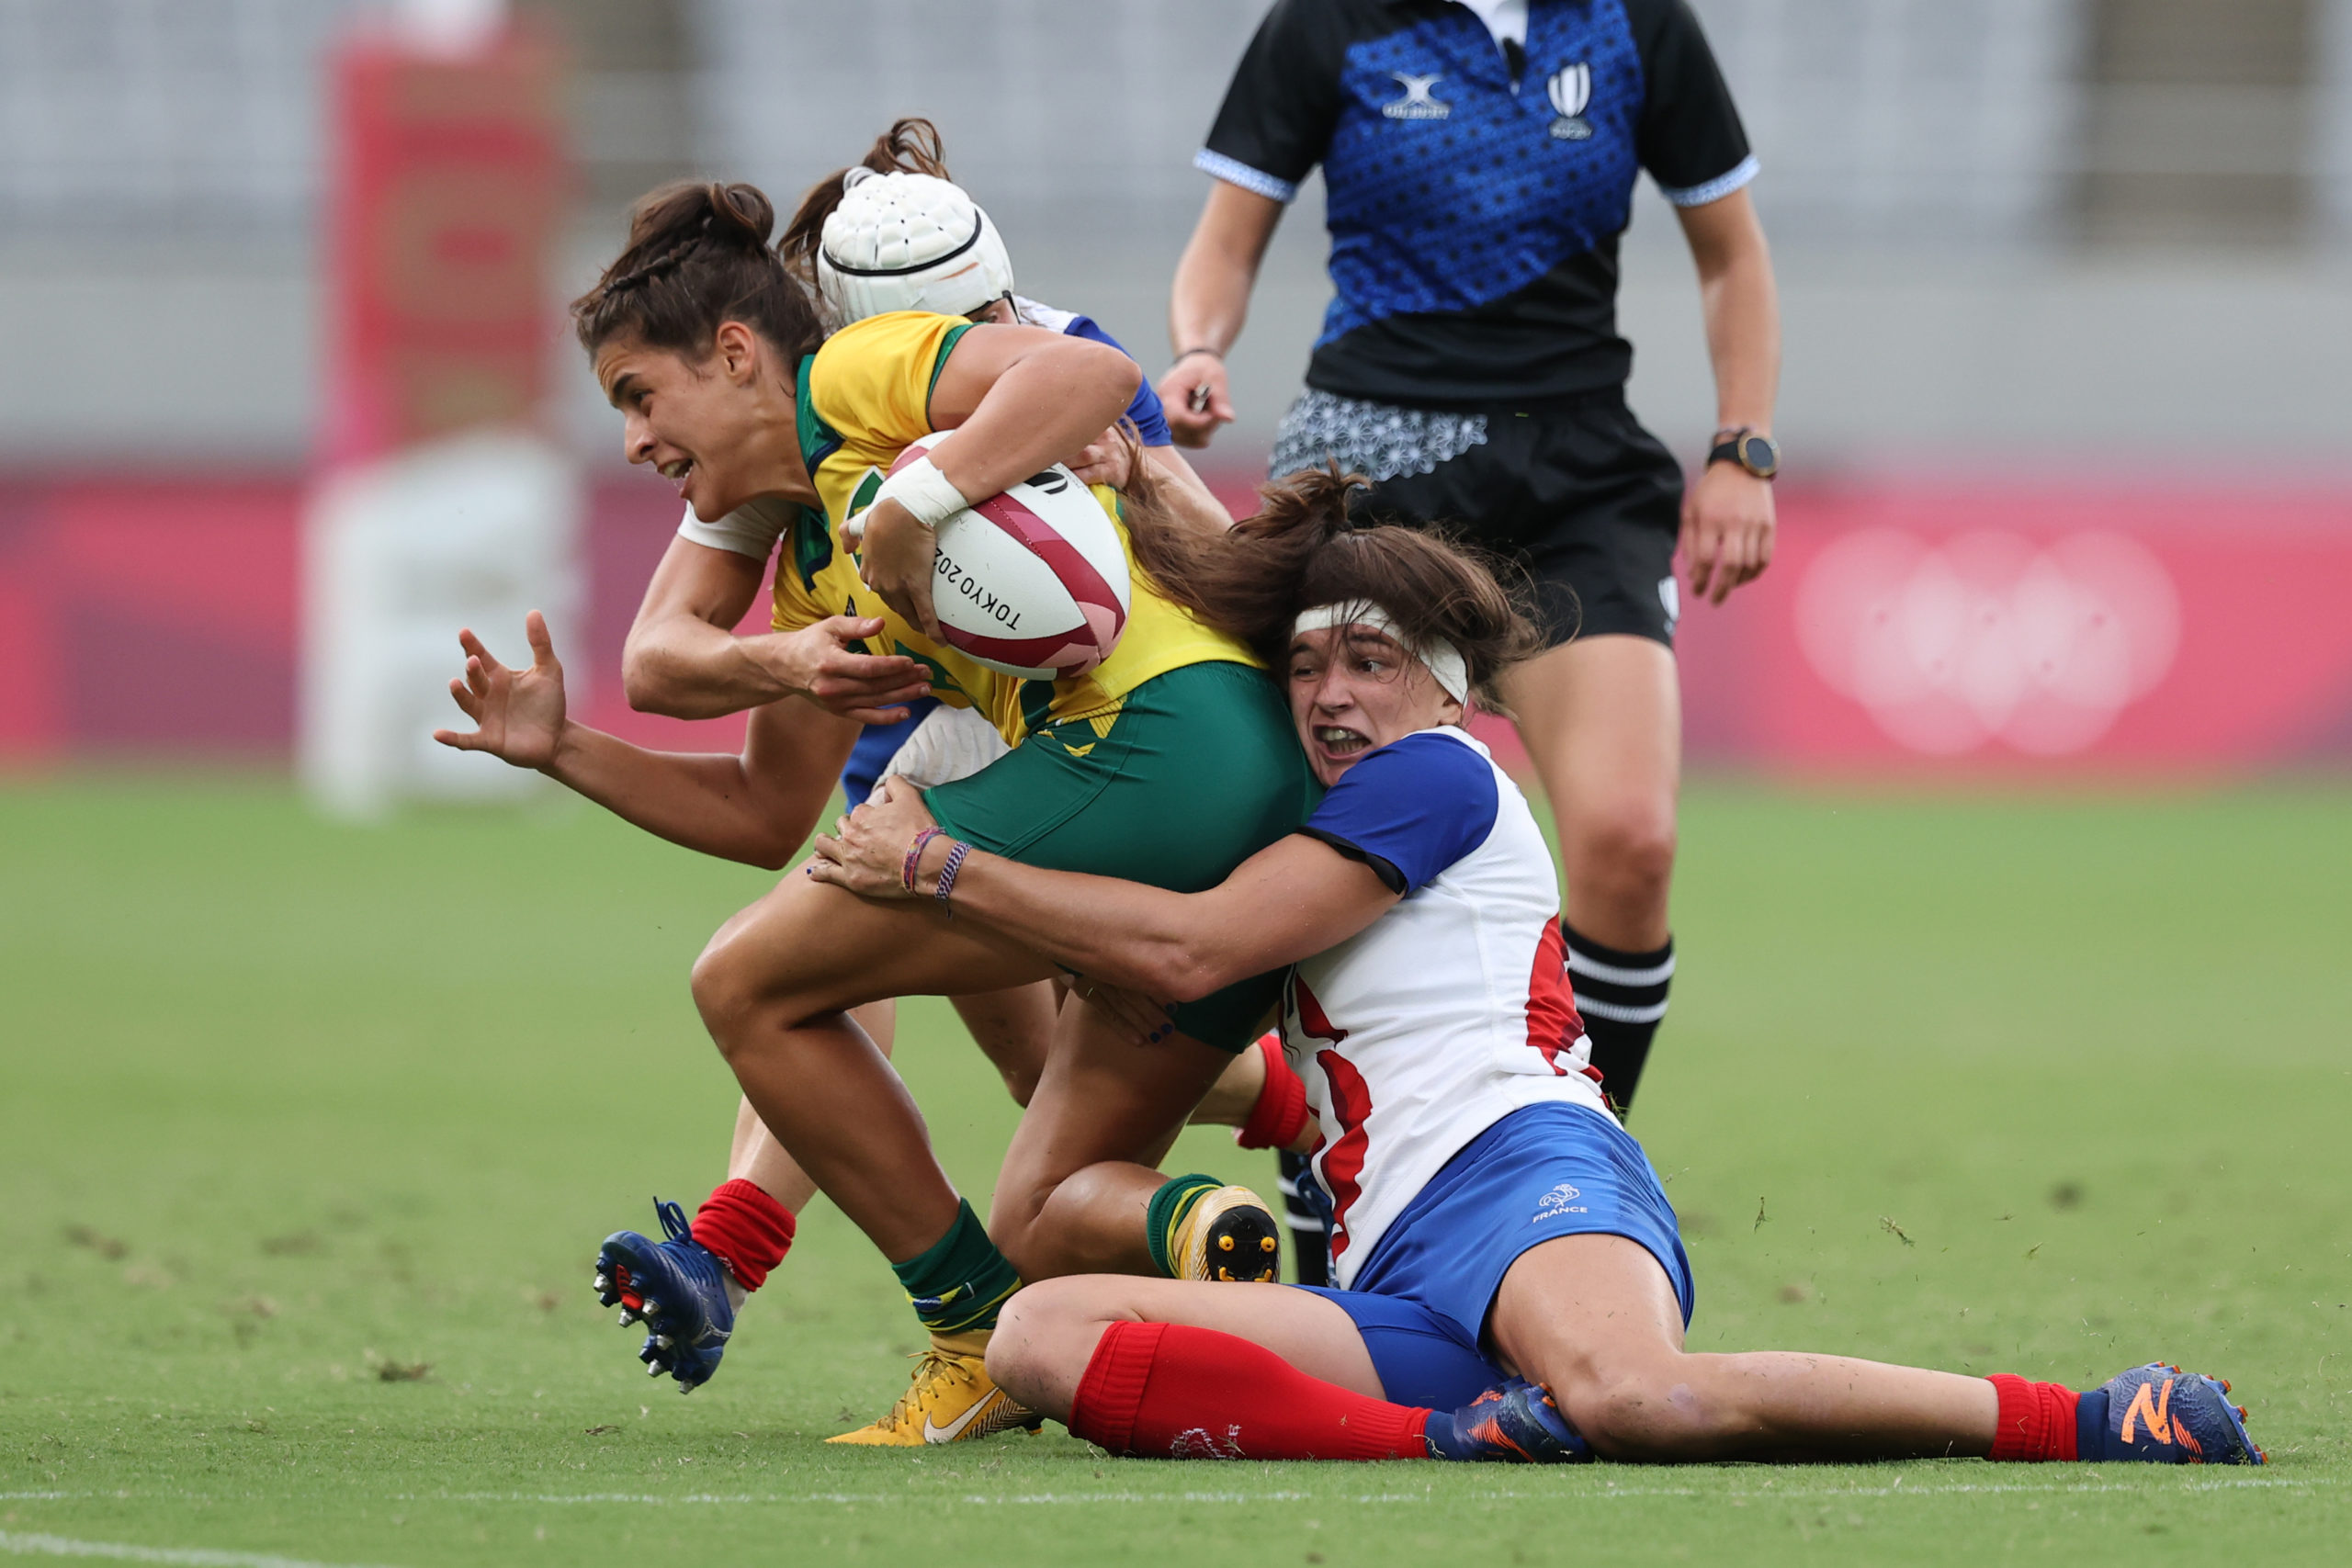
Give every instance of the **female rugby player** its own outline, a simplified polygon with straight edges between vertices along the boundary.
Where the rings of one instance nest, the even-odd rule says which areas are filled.
[[[1771,558],[1779,331],[1772,267],[1747,186],[1758,169],[1707,43],[1685,0],[1279,0],[1247,49],[1196,164],[1216,180],[1174,277],[1170,326],[1177,359],[1159,385],[1179,443],[1203,446],[1233,412],[1222,357],[1239,335],[1261,258],[1283,212],[1314,166],[1323,168],[1335,295],[1298,398],[1279,428],[1272,472],[1337,461],[1376,480],[1363,514],[1411,525],[1453,522],[1530,570],[1547,650],[1506,677],[1508,696],[1559,823],[1569,961],[1611,1093],[1622,1109],[1632,1102],[1675,970],[1668,919],[1680,750],[1679,700],[1672,643],[1680,604],[1672,562],[1679,541],[1692,594],[1719,602]],[[1615,329],[1618,248],[1637,176],[1645,169],[1676,209],[1697,267],[1722,428],[1689,496],[1677,461],[1625,406],[1632,350]]]
[[[951,181],[939,132],[927,119],[897,120],[857,164],[811,186],[776,245],[786,263],[836,324],[914,309],[1001,325],[1027,324],[1119,347],[1092,320],[1018,296],[1004,240],[983,209]],[[693,1387],[715,1372],[743,1292],[759,1289],[789,1247],[791,1223],[816,1190],[743,1100],[739,1107],[725,1181],[707,1200],[685,1234],[660,1243],[624,1230],[605,1241],[598,1267],[609,1277],[627,1273],[629,1295],[666,1302],[665,1334],[648,1337],[648,1359]],[[633,624],[624,656],[626,690],[633,707],[690,718],[710,710],[715,693],[743,701],[742,680],[769,676],[768,701],[786,694],[757,657],[762,646],[789,634],[739,639],[730,635],[751,604],[788,516],[785,506],[753,503],[707,524],[687,510]],[[907,716],[860,729],[839,779],[847,802],[864,802],[887,767],[934,784],[970,775],[1007,749],[984,715],[891,690],[874,698]],[[1053,1028],[1054,986],[1038,985],[950,999],[1019,1104],[1027,1104]],[[1164,499],[1184,522],[1214,533],[1231,520],[1172,445],[1156,393],[1140,383],[1124,416]],[[1265,1073],[1254,1053],[1238,1059],[1196,1117],[1245,1121]],[[1098,439],[1073,467],[1082,478],[1120,488],[1127,482],[1128,442]],[[895,1007],[886,1000],[855,1010],[858,1023],[887,1055],[895,1032]],[[870,662],[913,677],[920,668],[904,657]],[[694,1306],[707,1298],[713,1321],[695,1321]],[[793,754],[804,766],[817,761],[816,749]],[[668,1230],[684,1219],[662,1210]],[[720,1292],[694,1288],[717,1278]]]
[[[1459,722],[1535,635],[1478,565],[1423,535],[1393,526],[1342,533],[1342,483],[1298,485],[1245,529],[1286,613],[1261,639],[1283,642],[1293,723],[1328,794],[1301,830],[1258,853],[1216,890],[1192,895],[1023,866],[936,836],[918,795],[895,787],[818,843],[809,875],[873,897],[944,900],[963,919],[1148,997],[1195,997],[1238,975],[1288,964],[1282,1032],[1322,1122],[1316,1172],[1335,1201],[1338,1291],[1272,1285],[1237,1289],[1102,1276],[1047,1280],[1014,1297],[986,1359],[1002,1388],[1116,1454],[1229,1459],[1783,1460],[1928,1456],[2262,1463],[2222,1382],[2143,1365],[2087,1393],[2013,1377],[1980,1378],[1807,1353],[1692,1354],[1683,1345],[1694,1293],[1674,1213],[1646,1157],[1607,1107],[1565,974],[1555,886],[1544,841],[1521,795]]]
[[[451,689],[478,728],[438,739],[540,769],[649,830],[704,852],[778,866],[795,852],[864,719],[879,717],[868,668],[854,667],[831,695],[817,690],[863,644],[880,643],[928,668],[931,694],[986,712],[1014,749],[979,774],[929,791],[931,808],[968,840],[1037,863],[1103,871],[1182,888],[1204,888],[1304,819],[1313,785],[1259,657],[1217,626],[1186,571],[1197,537],[1138,504],[1126,513],[1136,578],[1127,626],[1113,656],[1089,674],[1052,682],[1003,678],[940,641],[930,601],[936,520],[1087,447],[1128,407],[1140,374],[1115,348],[1054,332],[908,312],[872,317],[824,336],[812,301],[767,243],[774,209],[752,186],[684,185],[640,203],[628,246],[573,311],[601,385],[624,416],[627,457],[662,470],[705,521],[763,501],[786,507],[771,669],[787,672],[792,697],[756,705],[741,757],[653,754],[565,720],[560,665],[536,617],[529,669],[506,670],[468,632],[466,674]],[[905,1087],[844,1009],[903,994],[967,994],[1053,977],[1058,966],[928,908],[876,904],[797,876],[727,923],[695,967],[695,1001],[762,1123],[891,1262],[935,1341],[906,1401],[859,1440],[893,1443],[976,1435],[1033,1418],[988,1384],[978,1352],[1017,1277],[1124,1267],[1208,1277],[1213,1242],[1271,1251],[1275,1227],[1253,1195],[1202,1178],[1166,1181],[1148,1166],[1272,1003],[1277,976],[1252,976],[1177,1010],[1159,1050],[1129,1049],[1090,980],[1058,1015],[1051,1051],[999,1181],[992,1237],[941,1172]],[[939,429],[957,434],[937,455],[879,476],[909,442]],[[662,1303],[641,1307],[662,1337]],[[791,760],[816,746],[821,771]]]

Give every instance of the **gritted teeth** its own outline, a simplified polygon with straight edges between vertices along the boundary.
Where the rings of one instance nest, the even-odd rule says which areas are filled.
[[[1318,727],[1315,732],[1317,739],[1328,749],[1337,751],[1358,750],[1368,744],[1368,739],[1357,732],[1340,727]]]

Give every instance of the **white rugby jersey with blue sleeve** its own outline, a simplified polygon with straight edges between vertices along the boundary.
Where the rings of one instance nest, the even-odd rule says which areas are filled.
[[[1567,979],[1552,856],[1522,794],[1477,740],[1448,726],[1413,734],[1371,751],[1342,773],[1302,830],[1370,866],[1401,900],[1358,935],[1294,967],[1285,984],[1282,1032],[1287,1060],[1305,1083],[1322,1134],[1312,1163],[1335,1208],[1332,1250],[1337,1283],[1348,1288],[1387,1227],[1454,1154],[1505,1115],[1532,1104],[1565,1101],[1608,1112]]]

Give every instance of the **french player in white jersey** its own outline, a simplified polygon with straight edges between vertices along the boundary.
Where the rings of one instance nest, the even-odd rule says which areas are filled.
[[[1284,673],[1298,737],[1328,794],[1306,825],[1199,895],[1024,866],[933,838],[918,793],[893,786],[818,840],[808,874],[875,897],[931,897],[1127,998],[1139,1043],[1157,1037],[1156,1006],[1287,964],[1282,1041],[1321,1122],[1315,1168],[1335,1202],[1338,1290],[1079,1275],[1031,1284],[1011,1302],[986,1357],[990,1375],[1015,1398],[1116,1454],[1202,1458],[1722,1461],[1979,1456],[1994,1459],[2262,1462],[2222,1382],[2152,1362],[2090,1391],[1804,1353],[1692,1354],[1683,1344],[1694,1294],[1674,1214],[1649,1161],[1603,1100],[1567,981],[1550,857],[1520,789],[1459,726],[1534,635],[1504,590],[1477,560],[1418,530],[1346,526],[1348,482],[1335,474],[1273,488],[1266,513],[1235,529],[1233,595],[1258,594],[1261,647]]]

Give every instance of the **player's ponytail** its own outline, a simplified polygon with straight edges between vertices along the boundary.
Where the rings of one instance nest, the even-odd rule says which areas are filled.
[[[1330,604],[1377,604],[1408,642],[1421,646],[1441,639],[1460,650],[1483,706],[1503,712],[1496,678],[1512,664],[1542,650],[1542,638],[1523,606],[1532,598],[1522,573],[1507,562],[1453,537],[1392,525],[1358,525],[1350,509],[1372,486],[1362,475],[1341,473],[1333,463],[1262,487],[1261,511],[1216,539],[1203,540],[1169,530],[1136,530],[1136,557],[1167,592],[1205,621],[1248,642],[1272,670],[1282,670],[1296,616],[1305,609]],[[1154,533],[1171,538],[1175,547],[1163,566],[1149,559],[1145,538]]]
[[[933,123],[918,116],[899,118],[876,141],[859,164],[833,172],[810,186],[786,228],[776,250],[803,285],[812,288],[817,285],[816,261],[826,220],[839,208],[853,175],[862,169],[876,174],[906,173],[923,175],[954,183],[944,160],[944,140]]]
[[[625,336],[697,359],[707,354],[720,322],[734,319],[752,327],[792,364],[819,346],[822,333],[814,301],[767,243],[776,220],[773,205],[759,188],[749,184],[687,181],[661,186],[641,198],[632,211],[628,243],[593,288],[572,302],[571,310],[579,342],[593,355],[607,341]]]

